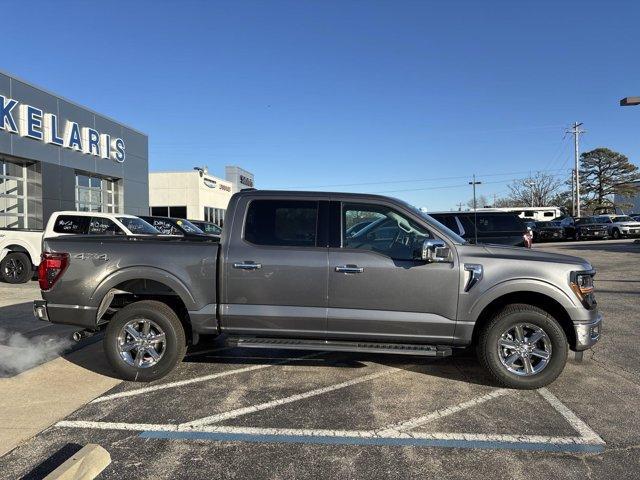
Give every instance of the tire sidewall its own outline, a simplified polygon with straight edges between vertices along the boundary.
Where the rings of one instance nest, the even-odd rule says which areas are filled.
[[[13,284],[26,283],[31,277],[33,275],[33,271],[30,259],[25,253],[19,252],[13,252],[6,255],[0,263],[0,276],[3,281],[7,283]],[[12,259],[21,262],[23,266],[23,271],[20,276],[15,279],[6,277],[4,272],[6,264]]]
[[[515,388],[529,389],[542,387],[552,382],[561,373],[565,366],[568,353],[568,346],[566,336],[562,328],[556,321],[537,309],[532,308],[523,310],[506,312],[498,317],[484,337],[483,353],[487,366],[498,380],[505,385]],[[501,335],[516,323],[526,323],[540,327],[545,331],[551,343],[552,354],[549,364],[538,374],[528,377],[519,376],[507,370],[500,360],[498,350],[498,341]]]
[[[130,305],[117,312],[108,324],[103,342],[105,353],[109,362],[119,376],[126,380],[146,382],[161,378],[171,371],[183,358],[186,348],[185,334],[182,325],[173,311],[167,306],[161,302],[147,301],[142,301]],[[165,332],[165,351],[159,362],[151,367],[139,368],[129,365],[121,358],[117,348],[118,337],[125,324],[136,318],[145,318],[153,321]]]

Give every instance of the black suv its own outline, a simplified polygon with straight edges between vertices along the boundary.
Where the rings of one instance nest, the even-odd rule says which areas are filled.
[[[532,240],[522,219],[518,217],[516,213],[500,212],[441,212],[439,213],[429,213],[430,216],[470,242],[476,242],[476,229],[478,243],[500,244],[525,247],[530,248]]]
[[[609,235],[608,225],[600,220],[601,217],[585,217],[576,219],[575,224],[574,240],[593,239],[607,239]]]

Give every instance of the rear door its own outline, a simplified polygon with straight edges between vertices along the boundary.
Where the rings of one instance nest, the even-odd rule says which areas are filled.
[[[221,296],[221,327],[227,333],[320,338],[325,338],[326,326],[328,253],[326,242],[326,212],[329,203],[315,198],[300,199],[285,197],[278,199],[247,196],[239,200],[225,246],[227,250],[223,256],[223,288]]]
[[[406,213],[392,206],[378,203],[337,203],[339,208],[332,208],[337,214],[331,216],[331,243],[334,237],[334,228],[337,223],[338,241],[329,248],[329,304],[326,337],[340,339],[426,343],[450,343],[453,338],[457,309],[459,273],[454,251],[452,263],[427,263],[418,259],[424,240],[434,237],[428,227]],[[351,225],[371,219],[368,226],[352,235]]]

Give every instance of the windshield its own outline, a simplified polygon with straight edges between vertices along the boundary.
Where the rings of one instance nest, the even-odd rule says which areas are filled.
[[[143,234],[156,235],[160,233],[157,229],[145,221],[139,218],[125,217],[115,217],[133,234]]]
[[[456,243],[461,244],[468,244],[469,242],[434,218],[429,215],[418,208],[411,205],[405,203],[405,205],[418,215],[429,223],[435,224],[446,235],[452,240]]]
[[[184,232],[189,233],[200,234],[204,234],[204,232],[199,228],[187,220],[183,219],[176,219],[175,222]]]
[[[626,216],[619,216],[613,217],[613,221],[616,222],[626,222],[633,221],[633,220],[630,216]]]
[[[194,222],[191,223],[193,224],[199,228],[204,232],[208,234],[220,235],[222,231],[222,228],[215,224],[211,223],[203,222],[192,223]]]

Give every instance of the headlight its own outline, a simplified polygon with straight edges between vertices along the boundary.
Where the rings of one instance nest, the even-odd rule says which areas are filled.
[[[588,271],[586,272],[572,272],[570,284],[573,291],[581,301],[585,307],[585,308],[590,309],[597,305],[594,294],[594,288],[593,279],[596,271]]]

